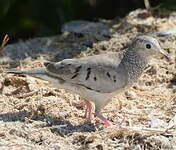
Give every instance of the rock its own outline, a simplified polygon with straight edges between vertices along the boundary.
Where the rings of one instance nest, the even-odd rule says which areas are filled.
[[[75,21],[72,21],[64,24],[61,29],[61,32],[69,32],[78,34],[87,35],[95,35],[99,34],[97,35],[109,36],[113,33],[111,29],[110,31],[110,27],[107,27],[109,26],[105,24],[100,22],[92,22],[86,21],[79,20]]]

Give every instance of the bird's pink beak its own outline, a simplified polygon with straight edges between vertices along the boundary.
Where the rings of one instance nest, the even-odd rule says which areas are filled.
[[[164,57],[169,58],[168,55],[164,50],[160,49],[159,52],[160,57],[161,56],[166,56]]]

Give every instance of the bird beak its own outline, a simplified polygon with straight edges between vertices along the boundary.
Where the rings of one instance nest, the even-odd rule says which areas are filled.
[[[168,54],[164,51],[165,50],[160,49],[159,54],[162,58],[163,56],[167,58],[168,60],[169,58]]]

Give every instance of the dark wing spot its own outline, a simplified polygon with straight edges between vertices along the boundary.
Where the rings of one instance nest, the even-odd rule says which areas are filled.
[[[84,86],[87,88],[87,89],[96,91],[97,92],[102,92],[100,90],[96,90],[89,87]]]
[[[77,77],[78,75],[78,73],[77,73],[70,78],[73,79]]]
[[[87,89],[92,90],[97,92],[104,93],[102,91],[94,89],[90,87],[86,86],[82,84],[76,84],[84,87]]]
[[[113,79],[115,83],[116,81],[116,76],[113,76]]]
[[[83,66],[78,66],[75,70],[75,72],[73,73],[78,73],[82,67]]]
[[[74,75],[70,78],[73,79],[77,77],[82,66],[78,66],[75,70]]]
[[[86,80],[88,80],[90,76],[91,70],[91,68],[87,68],[87,73]]]
[[[94,77],[94,81],[98,80],[96,79],[98,78]]]
[[[92,68],[87,68],[87,71],[90,71],[91,69]]]
[[[109,73],[108,71],[106,75],[110,78],[111,77]]]
[[[88,87],[86,87],[87,89],[92,90],[92,88]]]

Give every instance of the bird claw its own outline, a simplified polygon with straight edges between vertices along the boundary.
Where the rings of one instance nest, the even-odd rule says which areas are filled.
[[[104,127],[113,127],[114,126],[111,121],[107,120],[102,123],[106,126]]]
[[[96,113],[96,116],[102,121],[106,128],[107,127],[112,127],[113,126],[112,122],[106,119],[107,118],[102,115],[98,113]]]

